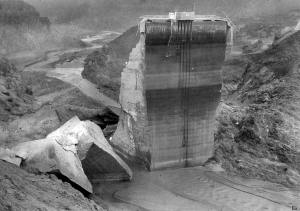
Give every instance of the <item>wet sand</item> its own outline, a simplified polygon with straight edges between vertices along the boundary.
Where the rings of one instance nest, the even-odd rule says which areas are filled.
[[[116,183],[94,184],[94,190],[97,195],[103,197],[104,201],[109,202],[109,206],[110,210],[142,210],[165,211],[198,211],[203,210],[242,211],[284,211],[292,210],[291,205],[300,206],[300,196],[293,195],[291,191],[279,185],[260,181],[250,180],[251,184],[245,180],[241,183],[242,179],[233,178],[229,179],[206,168],[202,167],[189,168],[149,172],[143,171],[135,171],[133,182],[121,183]]]

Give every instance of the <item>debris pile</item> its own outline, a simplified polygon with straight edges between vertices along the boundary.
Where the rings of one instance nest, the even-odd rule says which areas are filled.
[[[0,159],[20,166],[30,172],[37,173],[57,173],[61,174],[80,187],[89,193],[93,192],[90,181],[117,180],[130,180],[132,177],[132,172],[125,162],[116,154],[105,138],[100,128],[95,124],[89,121],[80,121],[78,117],[74,117],[67,122],[61,127],[48,135],[45,139],[32,141],[21,143],[11,149],[0,150]]]

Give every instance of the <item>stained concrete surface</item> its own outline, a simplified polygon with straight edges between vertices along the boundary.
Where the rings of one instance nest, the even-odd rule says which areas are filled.
[[[213,151],[215,120],[215,114],[221,98],[221,68],[225,58],[226,48],[225,44],[194,44],[189,46],[167,45],[146,45],[145,50],[145,65],[146,67],[144,83],[145,97],[146,95],[148,125],[147,129],[148,135],[151,145],[151,169],[159,169],[169,167],[178,167],[193,166],[205,163],[212,155]]]
[[[199,87],[189,88],[189,97],[188,102],[189,110],[187,118],[188,118],[188,126],[186,125],[188,142],[185,147],[183,141],[184,114],[182,110],[182,100],[187,101],[187,98],[182,99],[181,93],[183,91],[179,89],[157,90],[151,90],[146,93],[147,99],[147,109],[149,126],[153,132],[152,155],[153,168],[157,168],[177,166],[190,166],[205,162],[213,152],[213,136],[215,112],[216,109],[220,100],[220,86],[212,86],[208,87]]]

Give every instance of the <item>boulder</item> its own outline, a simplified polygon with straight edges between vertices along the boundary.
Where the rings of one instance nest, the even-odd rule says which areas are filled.
[[[82,162],[83,168],[85,172],[90,180],[95,182],[105,180],[130,180],[132,177],[132,172],[128,165],[115,153],[113,149],[110,145],[105,138],[101,129],[94,123],[90,121],[80,121],[78,117],[74,117],[67,122],[61,127],[47,136],[48,139],[53,139],[58,140],[58,143],[66,150],[70,150],[70,146],[76,145],[77,153],[79,158]],[[69,137],[66,139],[62,137]]]
[[[27,171],[32,172],[40,172],[45,173],[54,172],[58,172],[65,176],[73,182],[81,187],[88,192],[92,194],[92,186],[90,182],[86,176],[83,170],[82,165],[76,151],[76,147],[77,140],[72,139],[72,137],[62,136],[64,137],[49,138],[41,140],[32,141],[26,142],[19,144],[12,149],[15,153],[17,157],[19,157],[23,159],[22,165]],[[67,146],[64,146],[64,143],[74,143]]]
[[[21,143],[9,150],[0,149],[0,159],[20,166],[21,162],[23,168],[30,172],[54,173],[59,172],[74,183],[82,188],[87,192],[92,193],[92,187],[90,180],[96,182],[106,180],[130,180],[132,177],[132,171],[128,166],[114,151],[103,135],[102,130],[94,123],[90,121],[80,121],[78,117],[74,117],[67,122],[57,130],[49,134],[45,139],[32,141]]]

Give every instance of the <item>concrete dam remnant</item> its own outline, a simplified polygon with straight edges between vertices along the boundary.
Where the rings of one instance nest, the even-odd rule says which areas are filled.
[[[148,168],[152,170],[173,167],[184,167],[200,165],[207,161],[213,154],[215,113],[220,101],[222,81],[221,74],[221,67],[225,59],[226,51],[232,42],[232,28],[229,20],[215,16],[205,16],[195,15],[192,11],[182,13],[171,13],[167,16],[147,16],[142,18],[139,27],[139,41],[129,56],[129,60],[122,73],[121,81],[120,100],[122,111],[118,128],[111,142],[124,156],[145,162]]]

